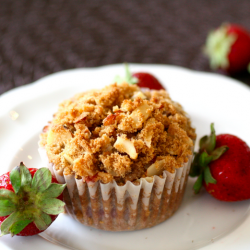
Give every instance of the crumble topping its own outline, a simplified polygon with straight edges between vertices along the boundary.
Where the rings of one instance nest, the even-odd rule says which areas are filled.
[[[127,180],[135,182],[141,178],[154,175],[161,175],[164,170],[172,172],[188,161],[188,156],[192,154],[191,150],[196,136],[195,131],[192,127],[189,119],[180,104],[171,100],[168,93],[164,90],[142,91],[138,86],[125,83],[109,85],[101,90],[90,91],[78,94],[72,98],[61,103],[51,123],[44,127],[43,132],[40,136],[40,146],[46,149],[50,162],[54,163],[57,170],[63,169],[64,174],[75,173],[77,177],[94,181],[100,180],[103,184],[116,180],[118,184],[124,184]]]

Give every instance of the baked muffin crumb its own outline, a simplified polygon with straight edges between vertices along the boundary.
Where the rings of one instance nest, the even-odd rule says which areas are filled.
[[[168,93],[163,90],[142,92],[138,86],[125,83],[110,85],[102,89],[78,94],[72,98],[61,103],[51,123],[46,126],[40,137],[40,146],[46,149],[49,161],[55,164],[57,170],[62,169],[66,175],[73,173],[85,180],[91,178],[106,183],[116,180],[118,184],[124,184],[127,180],[137,184],[139,179],[149,176],[148,169],[154,169],[160,176],[163,170],[173,172],[187,161],[192,152],[193,142],[196,137],[195,131],[191,126],[190,120],[179,104],[171,100]]]

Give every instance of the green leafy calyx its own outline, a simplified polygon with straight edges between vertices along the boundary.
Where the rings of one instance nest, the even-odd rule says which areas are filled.
[[[126,82],[133,85],[133,84],[137,84],[138,83],[138,79],[135,77],[133,77],[129,69],[129,67],[127,63],[125,63],[125,77],[117,76],[115,78],[115,82],[119,84],[124,83],[122,82]]]
[[[200,149],[199,152],[195,153],[194,159],[190,170],[190,176],[193,177],[199,176],[198,177],[193,187],[195,194],[199,192],[202,186],[203,180],[204,180],[207,186],[210,183],[216,184],[216,180],[214,179],[212,175],[209,167],[209,163],[216,160],[229,149],[228,148],[227,146],[223,146],[218,148],[214,148],[216,147],[216,136],[213,122],[211,125],[211,133],[208,137],[207,135],[201,138],[199,142]]]
[[[52,183],[52,176],[50,171],[46,168],[37,169],[32,179],[32,176],[28,168],[21,162],[19,166],[15,167],[9,174],[10,179],[14,192],[6,189],[0,189],[0,216],[8,216],[1,224],[1,236],[8,234],[14,235],[20,233],[26,226],[33,221],[39,230],[45,230],[52,222],[50,215],[56,215],[63,212],[65,203],[58,199],[56,199],[63,191],[66,185],[67,184],[62,184]]]
[[[209,33],[209,34],[207,38],[205,47],[204,52],[210,59],[210,65],[212,69],[217,69],[219,68],[226,69],[228,68],[230,63],[228,57],[229,53],[230,55],[232,45],[234,44],[238,37],[234,34],[228,34],[228,24],[223,24],[221,27]]]

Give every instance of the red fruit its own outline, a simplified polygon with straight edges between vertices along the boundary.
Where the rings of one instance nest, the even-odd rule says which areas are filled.
[[[43,231],[55,220],[59,213],[64,212],[64,202],[62,202],[62,192],[66,185],[57,184],[57,180],[53,177],[47,168],[36,169],[32,168],[28,169],[22,163],[10,172],[9,172],[0,176],[0,214],[1,236],[6,234],[26,236],[37,234]]]
[[[213,124],[211,124],[211,132],[210,136],[205,136],[200,139],[200,149],[198,153],[195,153],[195,157],[190,170],[190,176],[194,177],[198,176],[194,186],[195,193],[198,193],[203,185],[212,196],[222,201],[238,201],[248,199],[250,198],[250,188],[249,184],[250,176],[250,149],[244,141],[234,135],[224,134],[216,136]]]
[[[127,64],[125,64],[125,69],[126,73],[124,78],[119,76],[116,76],[115,81],[118,83],[126,82],[130,84],[137,84],[139,87],[144,88],[148,88],[154,90],[161,90],[161,89],[165,90],[165,89],[156,77],[149,73],[141,72],[139,72],[131,74],[131,73]]]
[[[158,80],[158,79],[153,76],[152,74],[141,72],[137,73],[133,73],[132,76],[133,77],[134,77],[138,80],[137,84],[139,87],[152,89],[157,90],[161,90],[161,89],[165,90],[165,89]]]
[[[237,25],[231,24],[224,24],[217,29],[213,31],[208,35],[205,48],[205,54],[209,57],[210,61],[210,65],[212,69],[221,69],[230,74],[234,74],[246,70],[250,62],[250,33],[243,28]]]
[[[209,165],[211,173],[213,177],[217,181],[216,184],[209,183],[207,186],[205,183],[205,187],[208,192],[217,199],[225,201],[236,201],[248,199],[250,198],[250,187],[249,183],[250,177],[250,149],[246,143],[239,138],[233,135],[227,134],[221,134],[216,137],[216,148],[226,145],[230,148],[218,159],[211,162]]]

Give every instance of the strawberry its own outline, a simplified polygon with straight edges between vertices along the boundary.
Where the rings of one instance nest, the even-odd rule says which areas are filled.
[[[190,177],[199,176],[194,186],[195,193],[198,193],[202,185],[202,183],[208,193],[217,199],[223,201],[238,201],[248,199],[250,198],[250,188],[249,184],[250,174],[250,149],[244,141],[233,135],[227,134],[223,134],[215,136],[215,131],[211,123],[211,135],[201,138],[200,143],[200,148],[199,152],[195,154],[195,157],[190,170]]]
[[[137,84],[139,87],[144,88],[148,88],[154,90],[161,90],[161,89],[165,90],[165,89],[156,77],[149,73],[143,72],[139,72],[131,74],[131,73],[127,64],[125,64],[125,68],[126,72],[125,78],[123,78],[119,76],[116,77],[116,82],[120,83],[125,81],[126,82],[132,84]]]
[[[139,72],[137,73],[133,73],[132,76],[133,77],[138,80],[136,84],[140,87],[143,88],[147,88],[157,90],[165,89],[161,84],[157,78],[156,78],[151,74],[143,72]]]
[[[66,185],[67,184],[58,184],[56,179],[52,176],[50,171],[46,168],[37,169],[33,168],[28,169],[21,161],[20,166],[15,167],[12,171],[0,176],[0,214],[1,236],[8,234],[14,235],[29,236],[37,234],[43,231],[55,220],[59,213],[64,212],[64,203],[62,200],[62,192]]]
[[[210,61],[210,65],[212,69],[220,69],[224,71],[229,74],[235,74],[245,70],[249,67],[250,69],[250,33],[243,28],[237,25],[233,24],[224,24],[218,28],[210,33],[207,38],[205,48],[205,54],[209,57]]]

